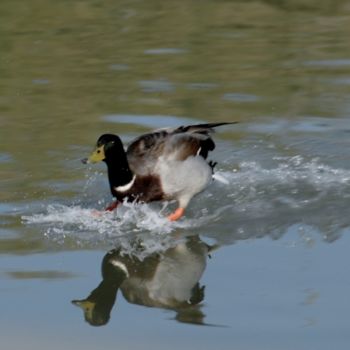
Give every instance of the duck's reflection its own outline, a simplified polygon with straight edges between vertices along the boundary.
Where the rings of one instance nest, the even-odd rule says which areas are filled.
[[[74,300],[72,303],[83,308],[85,320],[94,327],[104,325],[109,321],[111,311],[115,302],[118,290],[120,289],[125,299],[130,303],[174,310],[176,314],[175,319],[180,322],[199,324],[204,324],[204,315],[200,304],[204,298],[204,286],[200,285],[199,281],[205,269],[208,255],[213,248],[205,243],[197,236],[192,236],[161,253],[154,253],[141,260],[135,255],[123,255],[120,249],[114,249],[106,254],[102,262],[102,282],[90,294],[86,299]]]

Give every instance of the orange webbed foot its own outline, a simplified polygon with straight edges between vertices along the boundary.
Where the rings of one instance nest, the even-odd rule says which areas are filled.
[[[176,221],[181,218],[184,215],[185,209],[180,207],[176,209],[172,214],[167,217],[169,221]]]

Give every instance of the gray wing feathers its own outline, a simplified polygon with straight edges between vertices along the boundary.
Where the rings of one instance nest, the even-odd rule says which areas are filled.
[[[152,173],[158,159],[163,153],[166,141],[169,135],[166,131],[159,131],[152,133],[146,134],[139,137],[132,142],[127,149],[127,157],[129,164],[131,170],[136,174],[143,175],[147,175]]]
[[[127,156],[130,168],[135,174],[143,175],[152,174],[157,162],[160,157],[171,160],[183,160],[190,156],[199,154],[206,158],[209,151],[214,149],[215,145],[209,134],[214,131],[215,127],[228,124],[235,124],[236,122],[230,123],[213,123],[192,125],[166,129],[161,129],[151,133],[143,135],[134,140],[129,146],[127,150]]]

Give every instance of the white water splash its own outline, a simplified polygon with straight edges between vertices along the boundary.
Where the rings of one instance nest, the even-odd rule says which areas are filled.
[[[137,205],[126,203],[118,208],[116,212],[104,212],[97,216],[92,208],[86,208],[83,204],[79,206],[49,205],[44,212],[22,216],[24,224],[37,225],[44,228],[45,236],[51,240],[64,244],[68,241],[74,241],[82,246],[94,244],[109,244],[117,242],[122,245],[130,245],[130,240],[142,237],[144,243],[151,251],[162,246],[168,247],[170,235],[199,234],[213,238],[222,243],[231,243],[237,240],[269,235],[274,238],[281,235],[294,225],[303,225],[313,227],[320,232],[325,239],[330,240],[335,239],[341,230],[350,226],[350,219],[347,212],[350,198],[350,170],[336,169],[321,163],[317,158],[306,162],[301,156],[288,158],[274,158],[278,165],[273,168],[265,168],[257,162],[241,162],[237,168],[218,171],[213,184],[204,192],[192,200],[184,218],[177,222],[169,222],[166,217],[173,208],[167,205],[162,207],[159,203]],[[319,213],[327,213],[321,217]]]
[[[62,245],[72,245],[82,247],[92,247],[96,246],[105,247],[109,247],[117,245],[123,248],[125,252],[134,252],[134,246],[138,244],[139,240],[142,238],[143,249],[140,251],[139,258],[142,258],[143,251],[146,255],[153,252],[167,249],[174,244],[174,238],[181,238],[176,236],[176,232],[180,229],[189,229],[198,225],[192,220],[186,220],[175,222],[169,222],[164,211],[169,211],[166,205],[162,208],[158,205],[125,203],[113,212],[98,211],[95,209],[90,209],[79,206],[51,205],[47,206],[44,213],[35,214],[22,216],[23,223],[27,224],[40,226],[44,231],[44,236],[52,242]]]

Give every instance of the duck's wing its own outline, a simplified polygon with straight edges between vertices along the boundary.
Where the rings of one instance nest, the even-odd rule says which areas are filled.
[[[130,168],[135,174],[144,175],[153,174],[157,163],[160,158],[164,161],[176,160],[180,161],[194,155],[200,155],[206,158],[209,151],[212,151],[215,147],[214,141],[210,138],[210,133],[213,132],[215,127],[222,125],[234,123],[213,123],[182,126],[175,128],[160,129],[150,133],[142,135],[133,141],[129,146],[127,150],[127,156]]]
[[[169,136],[167,131],[164,130],[142,135],[134,140],[128,147],[126,152],[129,166],[133,173],[137,175],[147,175],[152,174],[158,159],[163,154],[166,141]]]
[[[229,122],[211,123],[207,123],[191,125],[177,127],[175,128],[167,128],[162,130],[166,130],[169,132],[171,131],[174,133],[187,133],[191,134],[194,133],[198,133],[206,135],[215,131],[214,128],[225,125],[233,124],[237,124],[238,122],[234,121],[236,122]]]

